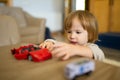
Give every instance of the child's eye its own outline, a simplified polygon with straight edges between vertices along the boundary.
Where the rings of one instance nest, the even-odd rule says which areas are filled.
[[[82,33],[78,31],[79,32],[75,32],[78,34]]]
[[[71,33],[71,31],[67,31],[67,33]]]

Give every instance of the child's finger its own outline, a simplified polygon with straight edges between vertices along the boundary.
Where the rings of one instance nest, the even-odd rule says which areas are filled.
[[[53,55],[54,56],[58,57],[64,55],[65,51],[66,52],[64,47],[60,47],[56,48],[53,48],[51,52]]]
[[[46,46],[45,42],[44,44],[43,42],[40,46],[40,48],[45,48]]]
[[[66,53],[64,52],[60,52],[56,54],[55,57],[62,57],[66,55]]]
[[[42,42],[39,46],[41,48],[43,44]]]
[[[71,57],[67,54],[61,59],[64,60],[70,59],[68,58]]]
[[[54,44],[50,43],[46,45],[46,48],[49,49],[53,47],[53,45]]]
[[[49,50],[52,51],[53,49],[53,45],[54,44],[50,45]]]

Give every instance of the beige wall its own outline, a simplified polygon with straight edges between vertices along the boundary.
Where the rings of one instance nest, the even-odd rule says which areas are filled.
[[[42,18],[40,17],[46,18],[46,26],[49,27],[52,32],[54,32],[62,30],[63,24],[63,7],[64,3],[63,5],[64,0],[13,0],[13,6],[22,7],[22,8],[33,16],[35,17]]]

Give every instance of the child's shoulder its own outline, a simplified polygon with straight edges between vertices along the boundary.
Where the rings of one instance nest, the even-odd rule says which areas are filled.
[[[97,44],[93,43],[87,43],[88,47],[90,45],[95,46],[99,46]]]
[[[99,47],[97,44],[93,43],[87,43],[87,46],[90,47]]]

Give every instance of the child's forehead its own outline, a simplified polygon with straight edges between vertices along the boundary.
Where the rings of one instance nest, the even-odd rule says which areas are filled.
[[[74,17],[71,22],[73,25],[77,24],[75,25],[80,24],[81,26],[82,20],[80,18],[76,17]]]
[[[71,30],[80,31],[85,29],[80,25],[73,25],[67,30]]]

